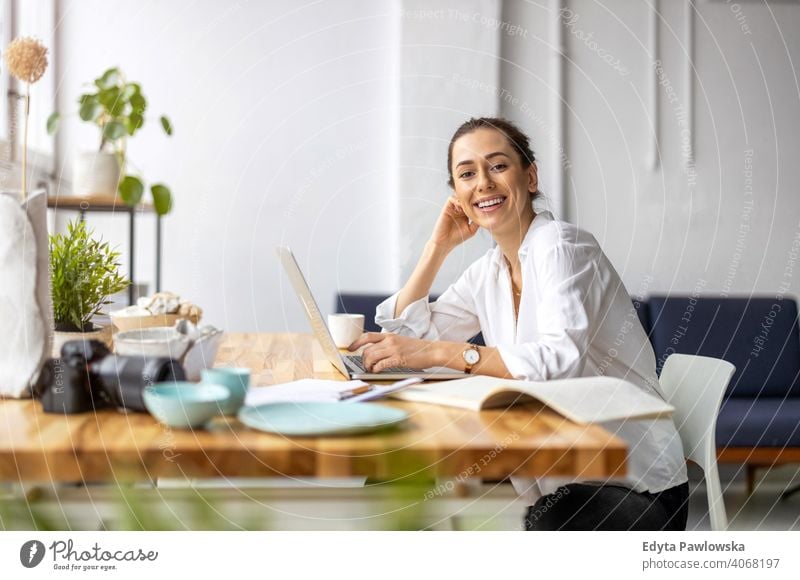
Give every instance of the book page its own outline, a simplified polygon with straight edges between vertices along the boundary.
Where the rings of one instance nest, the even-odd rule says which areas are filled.
[[[627,419],[639,419],[668,416],[673,412],[674,408],[659,398],[647,393],[637,386],[627,381],[611,377],[583,377],[543,382],[526,382],[514,381],[506,387],[512,390],[525,392],[571,420],[581,423],[596,423]],[[501,380],[499,386],[507,386]],[[491,397],[486,403],[491,406]]]
[[[435,382],[427,381],[420,385],[413,386],[391,395],[395,398],[409,401],[429,403],[478,410],[482,408],[482,402],[495,391],[502,380],[495,377],[477,375],[469,378]]]
[[[449,381],[429,382],[405,389],[391,396],[403,400],[453,406],[475,410],[504,407],[517,403],[525,402],[530,396],[576,423],[595,423],[626,419],[641,419],[670,415],[674,409],[658,397],[649,394],[630,382],[610,377],[587,377],[539,382],[519,381],[478,375],[470,378]]]

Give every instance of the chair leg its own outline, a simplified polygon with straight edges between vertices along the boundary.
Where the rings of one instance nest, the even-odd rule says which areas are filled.
[[[746,468],[746,493],[747,499],[753,494],[755,487],[756,471],[758,467],[757,465],[747,463]]]
[[[800,484],[793,486],[784,491],[781,495],[781,499],[784,500],[786,499],[795,493],[800,492]]]
[[[711,530],[716,531],[725,531],[728,527],[728,520],[721,487],[718,470],[716,463],[712,462],[709,466],[708,470],[705,474],[705,478],[709,511],[709,518]]]

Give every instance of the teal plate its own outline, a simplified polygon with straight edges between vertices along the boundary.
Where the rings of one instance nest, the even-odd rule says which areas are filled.
[[[406,420],[408,416],[406,412],[398,409],[371,403],[312,402],[300,403],[289,402],[259,405],[240,409],[238,417],[241,422],[254,429],[287,436],[312,437],[335,435],[349,435],[370,432],[387,428],[398,424]]]

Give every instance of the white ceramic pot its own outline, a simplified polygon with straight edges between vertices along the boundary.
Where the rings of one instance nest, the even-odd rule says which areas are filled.
[[[115,351],[118,355],[129,356],[164,357],[179,360],[191,345],[191,340],[185,335],[170,327],[154,327],[137,330],[130,330],[117,333],[114,338],[115,346]]]
[[[113,351],[112,328],[109,324],[108,326],[100,326],[96,331],[82,333],[78,332],[70,332],[54,331],[52,351],[51,354],[52,358],[61,358],[61,349],[64,343],[69,341],[78,340],[88,341],[91,340],[97,340],[105,344],[111,350]]]
[[[95,194],[116,195],[121,172],[117,157],[114,153],[83,152],[79,154],[75,160],[73,182],[73,194],[78,195],[90,195]]]

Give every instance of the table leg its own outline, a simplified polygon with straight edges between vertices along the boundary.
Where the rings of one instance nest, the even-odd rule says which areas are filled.
[[[130,282],[128,295],[129,299],[129,305],[134,305],[135,279],[134,275],[135,269],[135,212],[134,208],[130,208],[129,212],[130,216],[129,233],[129,257],[130,261],[129,266],[129,280]]]
[[[161,216],[157,214],[156,217],[156,279],[155,288],[156,292],[161,292],[161,264],[162,242],[162,227]]]

